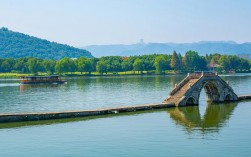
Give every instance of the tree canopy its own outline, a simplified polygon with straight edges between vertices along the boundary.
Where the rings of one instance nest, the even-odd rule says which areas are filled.
[[[140,72],[145,71],[155,72],[157,74],[163,73],[167,70],[177,70],[184,73],[189,72],[198,71],[213,70],[226,73],[230,71],[243,72],[249,72],[251,67],[251,61],[246,59],[241,58],[237,56],[227,55],[214,54],[210,54],[205,56],[200,56],[197,52],[193,51],[189,51],[183,56],[175,52],[171,55],[161,54],[157,54],[138,56],[123,57],[117,56],[109,56],[98,58],[91,58],[81,57],[77,59],[65,58],[58,60],[44,59],[29,57],[13,59],[15,58],[0,58],[0,72],[10,72],[27,73],[31,73],[35,74],[39,72],[45,72],[50,74],[57,73],[69,73],[78,72],[91,74],[91,72],[97,72],[101,74],[110,72],[114,73],[132,71],[136,71]]]

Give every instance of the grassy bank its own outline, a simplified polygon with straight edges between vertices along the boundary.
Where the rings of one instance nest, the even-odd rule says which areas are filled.
[[[141,75],[167,75],[182,74],[180,73],[174,73],[174,71],[170,70],[168,71],[166,71],[160,74],[156,74],[155,71],[144,71],[140,72],[136,71],[116,72],[109,72],[101,74],[97,72],[92,72],[91,74],[87,73],[82,73],[81,75],[81,72],[66,73],[58,74],[61,76],[118,76]],[[19,78],[21,76],[30,76],[34,74],[15,73],[0,73],[0,78]],[[36,75],[43,76],[49,75],[50,74],[44,73],[39,73]]]
[[[77,77],[84,76],[82,77],[99,76],[125,76],[142,75],[171,75],[188,74],[185,72],[178,72],[180,73],[175,72],[172,70],[168,70],[160,74],[155,73],[155,71],[144,71],[140,72],[136,71],[118,72],[109,72],[101,74],[97,72],[92,72],[91,74],[87,73],[75,72],[71,73],[67,73],[55,74],[65,77]],[[20,78],[20,76],[32,76],[35,74],[21,73],[0,73],[0,77],[1,79],[14,78]],[[36,75],[41,76],[47,76],[51,74],[46,73],[39,73]],[[241,72],[244,73],[251,73],[249,72]],[[227,74],[225,73],[218,73],[221,74]]]
[[[19,78],[21,76],[27,76],[30,74],[26,74],[14,73],[0,73],[0,78]]]

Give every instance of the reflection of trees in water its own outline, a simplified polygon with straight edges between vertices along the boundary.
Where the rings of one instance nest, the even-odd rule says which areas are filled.
[[[171,118],[175,121],[177,125],[181,125],[185,127],[188,132],[190,132],[194,130],[199,130],[203,132],[204,133],[214,132],[219,131],[221,127],[223,127],[226,123],[226,119],[227,121],[230,117],[233,111],[237,105],[237,103],[231,103],[227,104],[217,104],[219,105],[213,104],[208,104],[206,110],[205,114],[201,117],[198,106],[180,107],[173,108],[169,110],[168,111],[169,114]]]
[[[178,83],[182,81],[182,79],[185,79],[183,78],[187,76],[184,75],[175,75],[175,77],[170,77],[170,81],[172,85],[173,88],[177,82]]]
[[[25,91],[31,91],[29,90],[36,91],[40,91],[44,89],[48,89],[53,90],[51,89],[58,88],[60,86],[66,86],[66,84],[30,84],[32,85],[26,84],[28,85],[20,85],[20,89],[19,87],[20,93],[21,93]]]
[[[162,88],[164,87],[171,90],[174,86],[174,84],[178,82],[183,79],[183,75],[175,76],[166,75],[166,76],[160,75],[162,76],[155,76],[138,75],[134,76],[103,76],[83,77],[76,77],[68,78],[67,80],[69,85],[79,90],[87,90],[93,87],[104,87],[108,88],[113,87],[119,87],[123,86],[134,87],[140,86],[144,87],[149,86],[151,87]]]
[[[72,86],[79,90],[84,91],[84,90],[88,90],[90,88],[88,88],[90,83],[94,80],[93,79],[89,77],[77,77],[75,78],[70,80],[70,82],[69,82],[71,85]]]

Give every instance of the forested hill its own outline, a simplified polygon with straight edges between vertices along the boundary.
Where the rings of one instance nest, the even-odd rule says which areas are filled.
[[[34,37],[24,34],[16,32],[11,31],[6,28],[0,28],[0,58],[14,58],[29,57],[33,57],[45,59],[55,59],[57,60],[65,57],[74,58],[78,58],[82,56],[90,58],[91,57],[93,57],[91,53],[89,51],[72,47],[67,45],[61,44],[55,43],[57,42],[52,42]]]

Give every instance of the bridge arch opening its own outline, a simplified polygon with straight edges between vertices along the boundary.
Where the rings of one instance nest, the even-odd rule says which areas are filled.
[[[186,102],[186,106],[188,106],[197,105],[195,99],[193,97],[189,97]]]
[[[206,112],[208,105],[213,102],[219,102],[220,100],[220,92],[219,85],[214,81],[205,81],[207,82],[203,82],[199,91],[198,100],[199,108],[199,112],[202,117]]]
[[[205,115],[208,104],[207,101],[207,97],[206,92],[203,88],[200,93],[199,100],[198,104],[200,104],[198,106],[199,112],[201,116]]]
[[[209,102],[219,102],[220,100],[220,95],[218,87],[216,82],[210,81],[211,82],[207,82],[205,83],[203,88],[204,88],[206,95],[206,100]]]
[[[234,99],[232,95],[231,94],[227,94],[224,100],[227,101],[233,101]]]

